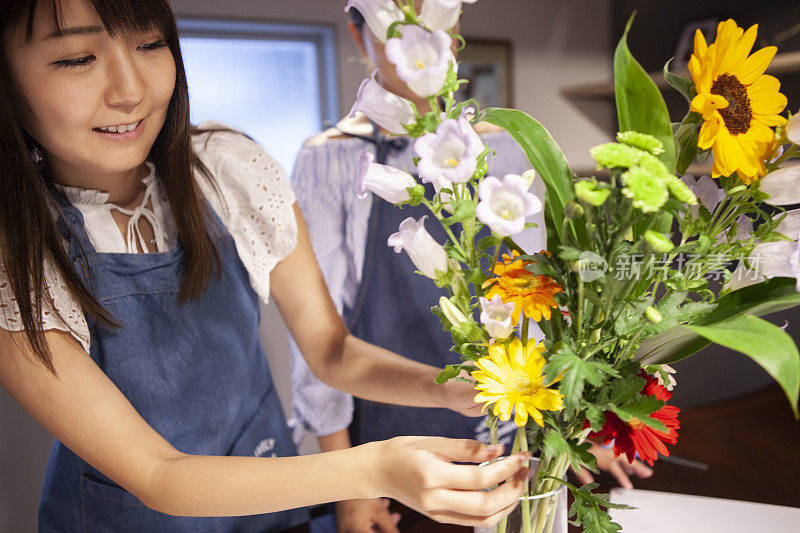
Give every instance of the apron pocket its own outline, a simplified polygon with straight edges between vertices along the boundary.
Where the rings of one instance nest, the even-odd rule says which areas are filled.
[[[82,474],[81,479],[81,508],[83,531],[87,533],[139,533],[143,531],[174,532],[212,532],[225,531],[218,518],[175,517],[158,512],[147,507],[136,497],[118,486],[95,480]]]
[[[291,437],[291,433],[288,427],[276,389],[272,387],[267,393],[254,414],[234,443],[228,455],[234,456],[257,457],[282,457],[297,456],[297,451]]]

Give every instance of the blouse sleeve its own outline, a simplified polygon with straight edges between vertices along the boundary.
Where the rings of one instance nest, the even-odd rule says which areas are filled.
[[[194,136],[195,151],[210,171],[216,183],[216,188],[201,176],[197,179],[202,192],[233,237],[239,256],[248,272],[252,286],[266,304],[269,300],[270,271],[294,249],[297,241],[297,225],[293,209],[295,198],[282,167],[254,141],[237,131],[215,131]],[[231,129],[223,124],[208,121],[201,124],[200,129]]]
[[[42,326],[44,330],[58,330],[69,332],[88,354],[90,349],[90,336],[88,326],[83,313],[81,309],[71,296],[62,278],[55,267],[47,260],[44,265],[45,291],[43,295]],[[17,301],[13,295],[4,265],[0,262],[0,328],[15,332],[24,330]]]

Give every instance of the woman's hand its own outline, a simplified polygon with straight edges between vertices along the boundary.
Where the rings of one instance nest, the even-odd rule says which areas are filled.
[[[594,455],[597,461],[598,468],[604,471],[607,471],[614,476],[621,487],[632,490],[633,486],[629,476],[635,475],[640,478],[650,478],[653,474],[653,470],[642,462],[634,459],[633,463],[628,462],[627,458],[624,454],[617,457],[614,456],[612,448],[602,446],[593,442],[589,451]],[[581,472],[575,471],[577,477],[581,484],[591,483],[594,479],[591,473],[585,469],[581,469]]]
[[[491,526],[510,513],[517,504],[517,498],[523,493],[524,481],[531,475],[528,466],[531,455],[527,452],[517,453],[499,462],[485,466],[457,465],[452,463],[481,463],[498,457],[502,453],[503,445],[489,446],[476,441],[451,439],[436,437],[399,437],[376,443],[377,454],[374,458],[380,466],[377,473],[378,490],[437,521],[467,526]]]
[[[476,403],[474,399],[477,393],[473,384],[460,381],[451,380],[441,385],[436,385],[441,394],[442,399],[441,401],[442,407],[449,409],[469,417],[478,417],[484,415],[483,405]]]
[[[375,499],[358,499],[341,501],[336,503],[336,520],[338,533],[400,533],[397,525],[401,517],[400,513],[390,513],[388,508],[390,503],[388,499],[379,498]]]

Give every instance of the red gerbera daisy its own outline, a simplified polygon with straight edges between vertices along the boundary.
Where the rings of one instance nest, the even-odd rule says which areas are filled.
[[[598,432],[590,434],[590,437],[602,440],[604,445],[614,441],[614,453],[616,457],[624,452],[630,463],[634,460],[635,454],[652,466],[657,459],[659,453],[665,456],[670,455],[665,443],[673,445],[677,442],[678,435],[677,431],[680,427],[677,417],[679,412],[679,408],[665,404],[661,409],[651,414],[651,417],[662,422],[666,427],[666,431],[657,430],[647,425],[637,418],[632,418],[626,422],[610,411],[605,413],[606,420],[603,428]],[[647,381],[641,392],[646,396],[653,396],[662,401],[668,401],[673,394],[658,383],[656,379],[649,375],[643,375]]]

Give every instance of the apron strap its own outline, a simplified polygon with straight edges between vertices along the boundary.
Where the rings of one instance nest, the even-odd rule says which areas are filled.
[[[380,212],[385,201],[376,195],[372,195],[372,203],[369,217],[362,275],[354,305],[347,321],[348,328],[352,331],[357,323],[363,309],[369,283],[372,276],[372,263],[371,258],[377,245],[377,230],[380,219]],[[391,152],[402,152],[408,145],[409,139],[405,137],[388,138],[380,133],[379,128],[374,122],[370,121],[373,131],[371,136],[362,136],[346,132],[334,126],[338,130],[343,134],[352,137],[361,139],[374,145],[376,149],[376,163],[385,165]]]

